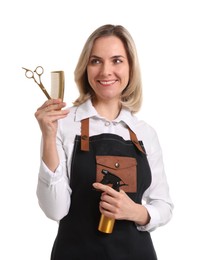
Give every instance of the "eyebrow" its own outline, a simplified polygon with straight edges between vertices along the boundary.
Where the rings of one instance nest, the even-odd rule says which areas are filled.
[[[120,55],[115,55],[111,57],[111,59],[115,59],[122,58],[126,59],[124,56]],[[102,59],[102,58],[96,55],[92,55],[92,56],[89,57],[92,58]]]

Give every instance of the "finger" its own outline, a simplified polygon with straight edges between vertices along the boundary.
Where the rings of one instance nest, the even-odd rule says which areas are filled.
[[[66,105],[66,103],[64,102],[60,102],[62,103],[50,104],[48,105],[42,109],[38,110],[40,111],[47,112],[55,111],[59,111],[63,109]]]
[[[48,119],[49,117],[52,121],[52,117],[56,117],[54,118],[58,117],[56,118],[63,117],[64,117],[71,111],[67,109],[63,110],[56,110],[50,111],[47,113],[46,114]]]
[[[47,126],[51,124],[52,123],[56,122],[58,120],[66,117],[67,116],[62,114],[60,115],[53,115],[42,121],[44,125],[48,125]]]
[[[100,190],[112,196],[115,196],[118,192],[114,190],[114,189],[107,185],[102,184],[97,182],[98,183],[93,183],[93,187],[98,190]]]
[[[46,107],[41,110],[37,110],[35,113],[35,118],[36,116],[37,120],[41,120],[42,118],[42,121],[45,117],[47,120],[55,121],[59,119],[63,118],[71,111],[68,109],[59,110],[61,109],[52,110],[48,110],[50,109],[50,107]],[[47,119],[48,117],[49,119]]]
[[[52,109],[56,110],[60,110],[64,108],[65,106],[66,108],[66,103],[65,102],[61,102],[61,103],[51,105]]]
[[[104,192],[105,193],[102,193],[100,200],[101,198],[101,202],[105,202],[112,205],[116,203],[115,202],[116,198]]]
[[[65,103],[61,101],[63,100],[61,99],[50,99],[46,101],[41,105],[43,106],[41,106],[36,110],[41,110],[51,105],[56,104]]]
[[[104,213],[108,211],[108,212],[112,212],[112,213],[115,211],[115,207],[111,204],[107,202],[103,201],[100,201],[100,204],[99,204],[101,211],[105,212]]]

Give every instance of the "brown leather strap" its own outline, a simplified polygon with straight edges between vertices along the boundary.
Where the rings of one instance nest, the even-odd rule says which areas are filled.
[[[142,147],[141,146],[139,142],[135,133],[130,129],[129,128],[129,132],[130,134],[131,140],[135,145],[142,153],[146,154]]]
[[[84,151],[89,151],[89,118],[85,118],[87,119],[83,119],[81,122],[81,150]]]

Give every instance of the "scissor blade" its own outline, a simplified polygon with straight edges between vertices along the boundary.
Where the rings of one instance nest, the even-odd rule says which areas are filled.
[[[26,70],[30,70],[23,67],[22,68],[22,69]]]

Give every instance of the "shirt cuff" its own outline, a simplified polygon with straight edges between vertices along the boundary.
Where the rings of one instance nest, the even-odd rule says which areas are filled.
[[[49,186],[54,185],[60,181],[63,177],[63,173],[61,165],[59,165],[55,171],[56,172],[52,172],[46,165],[43,161],[43,159],[40,164],[39,177],[39,179],[45,183]]]
[[[150,221],[147,225],[143,226],[137,226],[137,229],[140,231],[146,231],[150,232],[156,229],[158,226],[160,222],[160,215],[158,211],[154,206],[150,205],[143,205],[147,210],[150,217]]]

